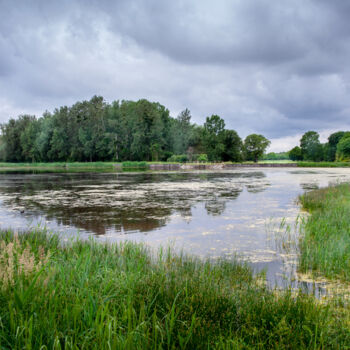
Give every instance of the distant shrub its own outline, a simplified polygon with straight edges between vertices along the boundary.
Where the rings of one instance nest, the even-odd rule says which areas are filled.
[[[183,155],[173,155],[169,158],[166,160],[169,162],[173,162],[186,163],[188,160],[188,156],[185,154],[181,154]]]
[[[204,163],[208,162],[208,158],[207,154],[200,154],[197,159],[198,161],[199,162]]]
[[[143,161],[126,161],[122,163],[122,167],[125,168],[147,168],[148,166],[147,162]]]
[[[167,161],[172,155],[173,157],[173,152],[167,151],[165,151],[162,156],[161,159],[163,161]]]

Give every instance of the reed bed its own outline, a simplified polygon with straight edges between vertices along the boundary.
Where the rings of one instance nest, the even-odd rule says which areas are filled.
[[[300,245],[301,254],[300,257],[300,269],[304,272],[311,270],[324,276],[330,279],[339,279],[348,282],[350,281],[350,184],[339,184],[333,186],[308,192],[299,198],[303,207],[311,213],[305,225],[303,234],[301,238]]]
[[[350,310],[348,306],[331,304],[322,306],[314,297],[300,293],[296,295],[290,291],[280,292],[271,291],[261,284],[246,264],[224,260],[214,262],[201,260],[189,256],[173,254],[170,250],[160,250],[157,255],[151,254],[145,246],[131,243],[115,244],[100,244],[93,241],[74,241],[63,245],[58,236],[35,230],[15,236],[12,231],[0,232],[1,251],[0,274],[8,277],[0,279],[0,349],[210,349],[253,349],[330,348],[341,349],[350,348]]]

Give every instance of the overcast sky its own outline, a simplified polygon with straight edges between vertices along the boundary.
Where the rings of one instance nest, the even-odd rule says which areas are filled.
[[[270,151],[287,150],[296,145],[304,131],[315,130],[321,133],[323,141],[334,130],[350,129],[350,0],[215,0],[122,0],[110,1],[106,0],[84,1],[65,0],[55,1],[0,0],[0,123],[24,113],[40,115],[46,111],[100,94],[109,102],[118,99],[136,100],[144,98],[164,104],[174,117],[186,107],[191,110],[194,122],[202,124],[206,116],[217,114],[224,118],[227,128],[235,129],[243,138],[250,133],[261,133],[273,141]]]

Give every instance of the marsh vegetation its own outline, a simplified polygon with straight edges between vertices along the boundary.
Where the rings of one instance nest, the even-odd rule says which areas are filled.
[[[7,253],[1,255],[0,272],[9,278],[0,280],[0,348],[5,349],[75,349],[79,348],[112,349],[145,349],[264,348],[347,348],[350,344],[349,319],[350,309],[338,302],[326,305],[321,304],[312,296],[285,291],[277,293],[267,288],[258,276],[253,277],[251,268],[247,265],[233,261],[221,260],[213,262],[160,250],[157,255],[152,255],[145,246],[131,243],[113,244],[101,244],[94,242],[73,241],[62,246],[58,236],[48,235],[44,232],[32,231],[17,236],[9,231],[0,233],[1,243]],[[34,260],[37,268],[32,268]]]

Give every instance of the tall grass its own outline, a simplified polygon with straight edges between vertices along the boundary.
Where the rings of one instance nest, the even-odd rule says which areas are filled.
[[[122,163],[122,168],[125,169],[145,169],[149,168],[149,166],[147,162],[143,161],[126,161]]]
[[[313,297],[301,294],[294,296],[288,291],[277,294],[259,283],[248,266],[232,261],[221,260],[215,263],[160,250],[155,257],[143,246],[130,243],[111,245],[77,241],[63,246],[57,236],[33,231],[15,238],[12,232],[1,232],[0,237],[3,247],[12,245],[13,262],[10,268],[8,257],[0,261],[2,271],[13,269],[11,282],[0,281],[0,349],[186,349],[279,348],[283,349],[300,348],[350,348],[350,310],[319,304]],[[33,258],[38,267],[24,270],[20,267],[29,263],[22,256],[26,249],[32,265]]]
[[[300,267],[302,271],[312,270],[321,273],[328,278],[341,279],[346,281],[350,281],[350,184],[340,184],[338,185],[316,190],[307,193],[300,197],[303,207],[311,213],[306,223],[300,244],[301,253],[300,258]]]
[[[330,168],[337,167],[350,167],[350,162],[329,162],[323,161],[319,162],[305,161],[299,161],[301,162],[297,162],[297,166],[300,167],[332,167]]]

